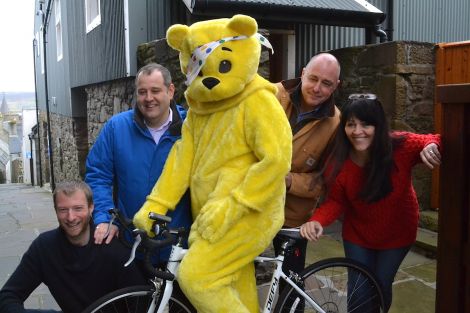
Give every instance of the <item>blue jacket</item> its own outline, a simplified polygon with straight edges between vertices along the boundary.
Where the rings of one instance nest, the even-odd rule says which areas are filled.
[[[181,136],[181,127],[187,112],[172,101],[170,107],[173,112],[173,121],[169,128],[164,134],[157,145],[143,121],[143,116],[137,108],[115,115],[106,123],[87,157],[85,181],[89,184],[93,192],[95,206],[93,216],[95,224],[109,222],[110,217],[107,211],[111,208],[119,208],[128,218],[132,219],[134,215],[141,207],[161,174],[164,164],[173,145]],[[171,226],[183,226],[189,231],[192,220],[190,206],[189,192],[185,193],[174,211],[169,211],[168,215],[172,217]]]

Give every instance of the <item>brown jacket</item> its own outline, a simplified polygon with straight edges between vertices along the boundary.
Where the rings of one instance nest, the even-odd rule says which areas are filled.
[[[285,220],[284,225],[290,227],[296,227],[301,225],[307,221],[313,212],[319,199],[323,192],[323,186],[319,184],[314,185],[311,181],[315,178],[314,169],[317,165],[317,163],[336,129],[340,119],[340,112],[335,105],[332,97],[323,104],[315,116],[300,125],[296,124],[297,108],[300,104],[300,78],[280,82],[275,85],[278,89],[277,97],[284,109],[293,129],[293,152],[291,169],[292,181],[291,186],[286,195],[285,214]]]

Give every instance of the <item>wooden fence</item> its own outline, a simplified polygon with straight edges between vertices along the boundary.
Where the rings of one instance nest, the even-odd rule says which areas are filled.
[[[436,67],[435,82],[436,86],[440,85],[470,83],[470,41],[466,41],[464,42],[437,44],[436,61]],[[438,208],[440,203],[439,198],[439,182],[440,170],[435,170],[433,173],[433,180],[431,198],[431,208]],[[435,130],[438,134],[442,132],[442,106],[436,96],[435,111]]]
[[[439,226],[437,268],[436,313],[445,313],[449,312],[470,313],[470,166],[469,162],[470,158],[470,41],[458,43],[438,45],[436,64],[436,108],[435,113],[436,131],[442,134],[443,161],[440,170],[439,184],[433,194],[440,196],[431,200],[437,201],[439,209]]]

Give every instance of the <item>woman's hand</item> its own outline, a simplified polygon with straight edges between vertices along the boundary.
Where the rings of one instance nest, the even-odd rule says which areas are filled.
[[[309,221],[301,226],[300,228],[300,232],[301,236],[311,241],[317,241],[323,233],[323,228],[321,224],[319,222],[315,221]]]
[[[435,143],[431,143],[424,147],[420,154],[421,159],[426,166],[431,169],[434,169],[434,167],[440,165],[441,161],[441,155],[439,151],[438,147]]]

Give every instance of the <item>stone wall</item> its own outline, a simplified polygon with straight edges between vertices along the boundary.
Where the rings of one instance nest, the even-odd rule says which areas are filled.
[[[18,156],[11,160],[11,183],[23,183],[24,179],[24,173],[23,162],[22,157]]]
[[[341,85],[338,95],[338,104],[344,103],[350,93],[374,93],[378,95],[390,120],[391,129],[404,130],[419,133],[429,133],[434,132],[434,80],[435,48],[434,44],[417,42],[390,42],[379,44],[347,48],[331,51],[341,63]],[[422,209],[429,209],[430,205],[431,179],[431,172],[423,165],[418,165],[413,172],[415,189]]]
[[[58,183],[66,180],[75,179],[81,179],[80,175],[77,148],[75,137],[75,127],[73,118],[50,113],[51,123],[52,143],[54,163],[54,174],[55,182]]]
[[[50,113],[52,144],[51,142],[54,164],[54,180],[56,184],[66,180],[77,179],[83,179],[85,173],[83,152],[84,146],[86,147],[85,158],[89,146],[80,141],[83,136],[83,130],[81,135],[80,130],[86,122],[84,118],[75,118],[63,116],[58,114]],[[47,141],[47,117],[46,112],[41,111],[39,115],[40,122],[41,154],[41,166],[43,183],[50,183],[50,165]]]
[[[50,163],[49,158],[48,147],[47,120],[46,111],[39,111],[39,136],[41,151],[40,149],[41,159],[41,167],[42,183],[44,184],[50,182]]]
[[[132,108],[134,91],[134,78],[127,78],[125,79],[112,81],[100,84],[92,85],[84,89],[86,90],[87,96],[87,113],[88,123],[87,127],[88,131],[88,146],[91,148],[95,141],[102,127],[107,120],[114,115],[121,112],[126,111]]]

